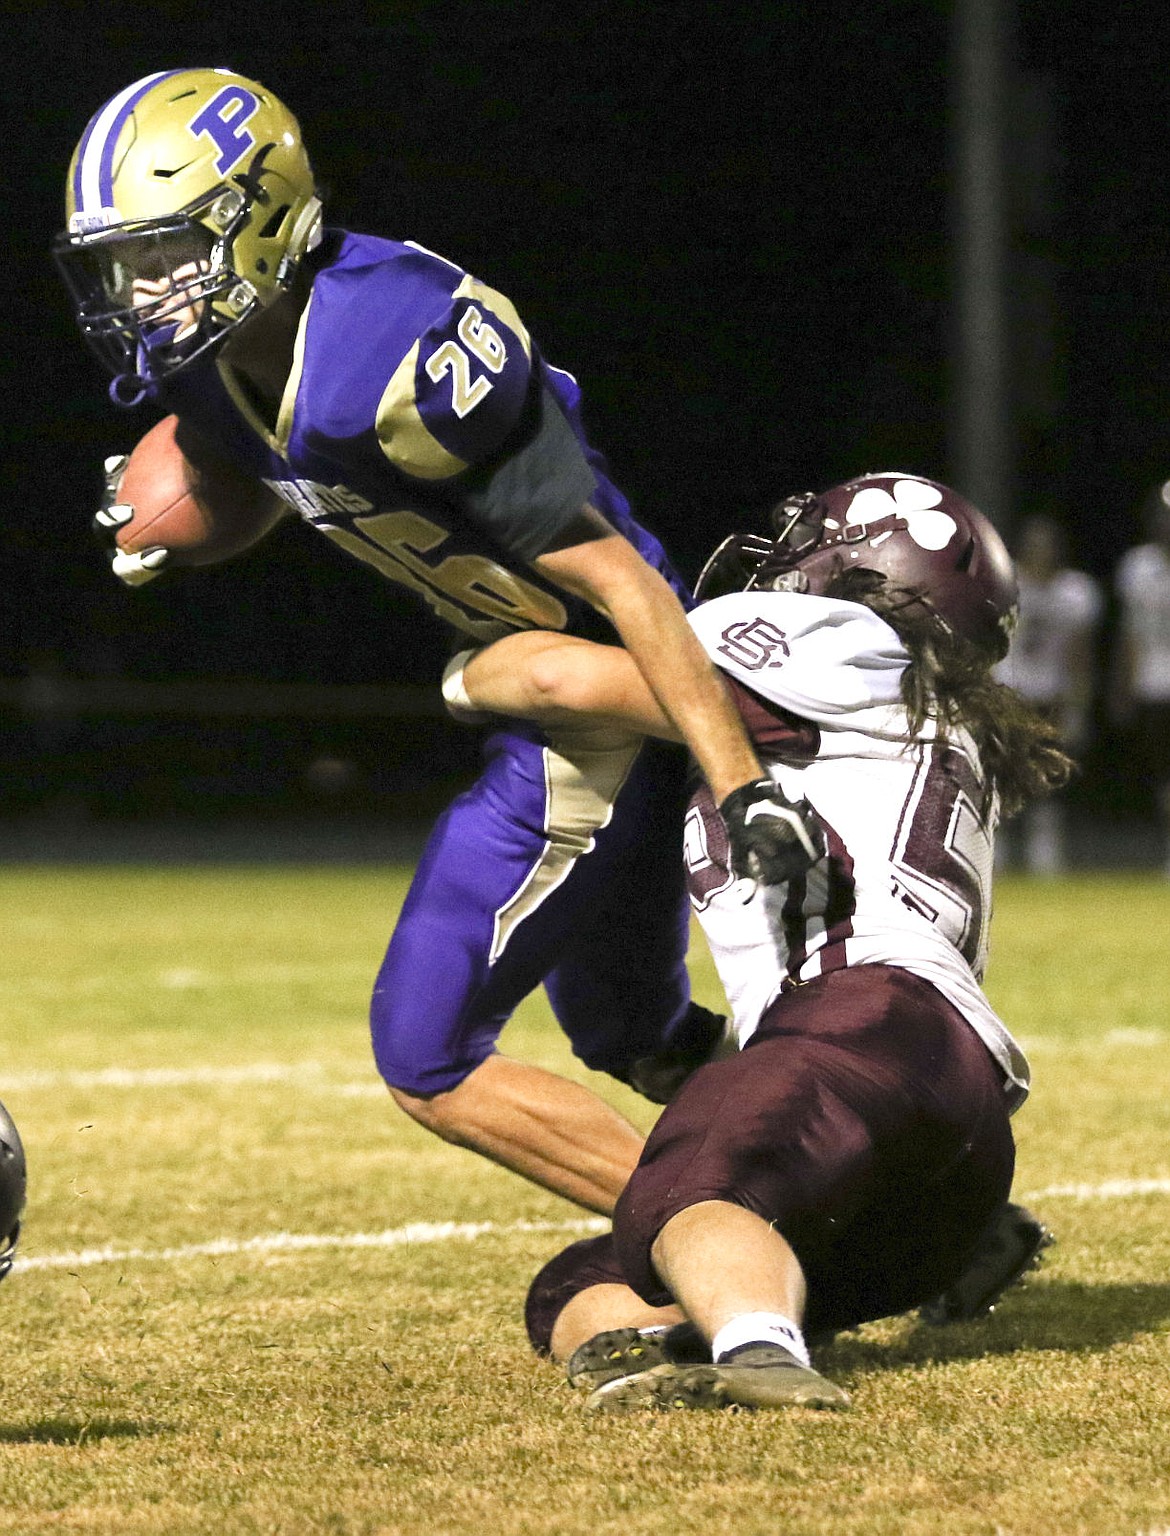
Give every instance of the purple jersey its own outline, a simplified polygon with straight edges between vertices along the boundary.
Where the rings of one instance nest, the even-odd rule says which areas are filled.
[[[511,302],[453,264],[413,244],[333,231],[314,260],[313,289],[298,332],[294,363],[275,421],[263,419],[244,379],[222,358],[177,376],[158,391],[159,402],[189,421],[241,468],[266,482],[310,524],[385,576],[415,591],[441,618],[482,643],[517,629],[542,627],[612,641],[613,629],[588,604],[541,578],[529,563],[567,530],[588,500],[687,598],[658,541],[637,524],[581,427],[579,387],[571,376],[546,364]]]
[[[312,292],[299,326],[292,369],[275,415],[266,418],[227,354],[182,371],[158,390],[158,403],[188,422],[240,468],[271,486],[306,522],[386,577],[417,594],[444,621],[481,644],[519,628],[547,628],[612,642],[615,631],[591,606],[537,575],[530,562],[565,534],[588,501],[689,601],[657,541],[639,526],[583,432],[576,381],[545,363],[511,302],[451,263],[412,244],[334,231],[310,260]],[[379,974],[370,1011],[375,1057],[388,1083],[414,1094],[451,1090],[487,1057],[515,1004],[542,981],[574,1051],[588,1066],[623,1076],[633,1060],[681,1041],[703,1011],[691,1008],[684,958],[688,924],[676,832],[684,807],[684,755],[676,748],[628,741],[583,754],[532,729],[504,727],[486,737],[482,777],[450,806],[434,828]]]

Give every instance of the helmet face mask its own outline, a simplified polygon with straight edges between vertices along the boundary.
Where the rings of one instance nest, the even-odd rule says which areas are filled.
[[[702,601],[735,590],[787,590],[823,595],[845,572],[872,571],[887,595],[904,594],[905,604],[921,604],[946,628],[997,659],[1005,653],[1015,619],[1017,596],[1014,568],[1001,538],[986,518],[954,491],[936,482],[908,474],[884,473],[863,476],[821,493],[805,493],[784,499],[771,512],[773,535],[733,534],[712,555],[696,583],[695,596]]]
[[[111,392],[118,403],[135,403],[150,386],[204,355],[289,288],[302,257],[319,243],[321,207],[295,119],[266,88],[225,70],[181,70],[145,78],[113,98],[93,117],[73,157],[67,195],[68,228],[54,244],[54,256],[71,296],[84,339],[115,377]]]
[[[69,257],[60,263],[84,338],[117,379],[159,377],[178,370],[218,343],[231,324],[241,321],[256,308],[256,292],[225,264],[223,246],[193,218],[183,217],[121,227],[110,235],[84,236],[71,242]]]

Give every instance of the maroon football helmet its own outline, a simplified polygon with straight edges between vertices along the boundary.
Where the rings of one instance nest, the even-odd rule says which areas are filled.
[[[702,601],[736,590],[787,590],[822,595],[834,578],[849,569],[874,570],[886,578],[887,590],[906,591],[924,604],[951,630],[998,658],[1006,653],[1017,610],[1017,583],[1011,559],[999,533],[981,513],[954,490],[924,477],[898,472],[870,473],[822,492],[792,495],[772,508],[773,537],[738,533],[725,540],[709,558],[696,584],[695,597]]]

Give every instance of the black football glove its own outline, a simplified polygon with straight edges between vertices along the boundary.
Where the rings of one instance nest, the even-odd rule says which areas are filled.
[[[771,779],[765,778],[742,785],[725,798],[718,808],[727,826],[732,872],[736,877],[771,885],[781,885],[804,873],[827,852],[823,826],[808,800],[790,801]]]
[[[130,553],[120,550],[115,542],[118,530],[133,519],[134,512],[131,506],[118,500],[122,477],[128,461],[127,455],[108,456],[104,464],[104,485],[100,505],[91,525],[106,546],[113,574],[130,587],[141,585],[155,577],[167,561],[168,551],[161,547]]]

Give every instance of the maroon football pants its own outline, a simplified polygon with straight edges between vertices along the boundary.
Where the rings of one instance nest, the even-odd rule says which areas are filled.
[[[527,1321],[535,1348],[546,1349],[554,1320],[570,1296],[594,1283],[625,1282],[652,1305],[670,1301],[651,1265],[651,1246],[671,1216],[696,1203],[718,1199],[745,1207],[774,1225],[794,1248],[810,1289],[804,1327],[810,1334],[847,1328],[873,1318],[901,1313],[930,1299],[956,1279],[989,1217],[1010,1192],[1015,1156],[1002,1075],[985,1046],[959,1013],[929,983],[897,967],[870,965],[831,972],[779,997],[740,1055],[699,1069],[662,1113],[615,1212],[613,1234],[573,1244],[541,1271],[528,1294]]]

